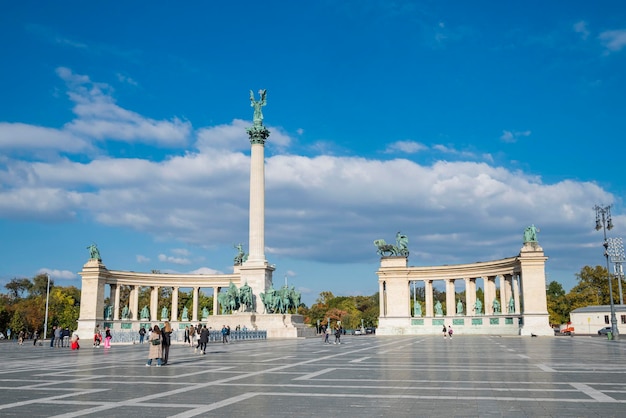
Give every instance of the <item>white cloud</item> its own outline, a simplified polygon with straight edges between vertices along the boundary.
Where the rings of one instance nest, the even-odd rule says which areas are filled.
[[[136,257],[136,261],[141,264],[150,262],[150,258],[147,257],[142,255],[137,255]]]
[[[18,150],[41,154],[47,151],[51,151],[74,153],[89,151],[93,148],[90,143],[83,138],[72,133],[61,130],[50,128],[19,123],[12,123],[0,122],[0,149],[6,152]]]
[[[191,261],[189,259],[180,257],[176,257],[168,256],[164,254],[159,254],[158,257],[159,261],[164,262],[170,263],[174,264],[185,265],[191,264]]]
[[[520,138],[527,137],[531,135],[531,131],[530,130],[522,131],[510,131],[504,130],[502,136],[501,134],[500,140],[504,142],[511,143],[517,142]]]
[[[599,36],[600,40],[607,50],[614,52],[622,50],[626,45],[626,29],[619,30],[613,30],[602,32]]]
[[[42,268],[36,274],[48,274],[51,279],[55,279],[68,280],[77,279],[79,276],[75,273],[71,271],[65,270],[52,269]]]
[[[387,153],[395,153],[399,152],[409,154],[413,154],[428,149],[428,147],[418,142],[406,140],[407,141],[398,141],[388,145],[384,152]]]
[[[65,125],[64,129],[75,134],[99,140],[119,140],[131,142],[140,142],[165,146],[184,146],[189,138],[191,131],[191,124],[174,117],[169,121],[160,121],[144,117],[136,113],[119,107],[111,95],[112,89],[108,84],[92,82],[87,76],[75,74],[68,68],[61,67],[57,69],[57,74],[68,84],[68,97],[75,103],[74,112],[78,118]]]
[[[590,33],[587,22],[583,21],[579,21],[573,25],[573,30],[580,35],[583,40],[587,39]]]

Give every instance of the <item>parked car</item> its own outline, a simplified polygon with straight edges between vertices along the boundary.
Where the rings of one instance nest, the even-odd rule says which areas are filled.
[[[574,327],[569,326],[571,327],[567,327],[560,330],[560,333],[564,335],[570,335],[575,332]]]
[[[606,335],[609,333],[607,332],[612,332],[612,328],[611,326],[607,326],[607,327],[602,328],[599,330],[598,331],[598,335]]]
[[[361,330],[360,329],[356,329],[355,331],[354,329],[354,335],[361,335],[363,334]]]
[[[375,334],[376,330],[376,328],[374,327],[367,327],[366,330],[366,334]]]

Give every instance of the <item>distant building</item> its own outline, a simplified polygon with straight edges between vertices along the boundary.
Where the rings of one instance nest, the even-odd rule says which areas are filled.
[[[576,334],[597,334],[598,330],[611,325],[610,320],[611,316],[610,309],[610,305],[594,305],[575,309],[570,314],[571,327],[573,326]],[[615,305],[618,329],[621,332],[626,332],[626,305],[620,305]]]

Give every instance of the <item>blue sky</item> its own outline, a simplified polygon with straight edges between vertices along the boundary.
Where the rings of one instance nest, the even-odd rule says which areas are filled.
[[[251,125],[249,90],[268,89],[264,121],[272,133],[266,145],[266,257],[276,267],[275,287],[287,280],[302,291],[304,303],[311,304],[322,290],[341,295],[371,294],[377,291],[375,239],[393,241],[397,230],[409,235],[410,265],[456,264],[515,256],[521,248],[523,229],[532,223],[540,227],[539,241],[548,257],[547,280],[558,280],[567,290],[575,284],[575,274],[585,265],[604,264],[601,233],[595,231],[594,204],[613,205],[614,237],[625,235],[623,156],[626,127],[626,5],[622,2],[554,1],[550,2],[446,1],[187,2],[141,1],[114,6],[104,2],[24,2],[5,3],[0,19],[0,180],[0,283],[46,271],[61,285],[81,285],[78,274],[88,257],[87,245],[97,243],[106,266],[113,270],[180,272],[231,272],[236,242],[247,247],[249,144],[244,128]]]

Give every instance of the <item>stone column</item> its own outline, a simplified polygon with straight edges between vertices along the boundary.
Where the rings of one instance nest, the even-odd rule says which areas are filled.
[[[476,316],[475,308],[476,298],[476,279],[471,277],[468,281],[468,289],[466,290],[468,302],[467,307],[468,315]]]
[[[520,298],[519,285],[518,275],[514,275],[512,278],[513,295],[514,299],[515,307],[515,312],[519,314],[521,314]],[[547,312],[547,308],[546,306],[546,310]]]
[[[159,321],[158,302],[159,287],[158,286],[154,286],[151,291],[150,300],[150,311],[151,321],[155,322]]]
[[[113,304],[114,308],[113,313],[113,320],[117,321],[117,320],[121,319],[119,318],[120,312],[120,301],[121,285],[114,285],[114,288],[112,288],[113,294]]]
[[[507,310],[503,310],[503,312],[509,313],[508,308],[508,304],[510,299],[513,295],[512,284],[513,278],[512,280],[512,275],[508,275],[506,276],[505,285],[505,299],[506,297],[505,303],[502,308]]]
[[[425,294],[426,316],[431,317],[435,316],[434,315],[433,290],[433,280],[429,279],[425,280]]]
[[[192,321],[197,324],[198,318],[198,297],[199,289],[198,287],[194,287],[192,293],[193,293],[192,314]]]
[[[129,297],[129,302],[130,306],[131,314],[130,318],[133,320],[139,320],[139,310],[138,306],[139,286],[135,285],[131,287],[131,289]]]
[[[500,275],[499,277],[500,291],[500,295],[501,313],[504,313],[503,314],[507,312],[506,310],[507,304],[505,288],[505,275]]]
[[[485,315],[493,315],[493,302],[496,295],[495,276],[489,276],[484,278],[485,296]]]
[[[218,300],[217,296],[219,293],[220,288],[218,287],[213,287],[213,315],[217,315],[219,307]]]
[[[170,321],[178,321],[178,308],[179,288],[177,287],[173,287],[172,294],[172,306],[170,312],[171,312],[170,317]]]
[[[382,317],[386,317],[385,300],[385,282],[379,282],[379,307],[380,311],[379,315]]]
[[[456,315],[455,289],[455,279],[446,279],[446,315],[451,317]]]

